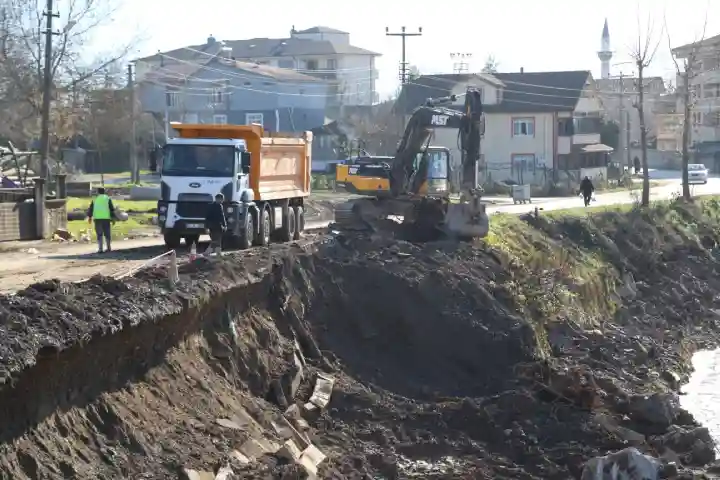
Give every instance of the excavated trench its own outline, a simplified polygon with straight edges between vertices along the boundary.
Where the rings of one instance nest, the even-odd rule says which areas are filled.
[[[188,478],[183,469],[214,472],[229,464],[236,478],[307,478],[306,469],[278,449],[287,439],[300,436],[325,454],[318,478],[400,478],[577,479],[586,459],[635,444],[644,451],[661,452],[668,445],[691,466],[709,462],[708,451],[666,436],[668,431],[696,432],[697,425],[688,413],[676,409],[670,419],[644,395],[658,387],[658,376],[676,381],[687,374],[691,335],[702,325],[716,333],[720,322],[706,319],[710,308],[720,308],[711,250],[674,240],[651,255],[661,255],[664,263],[650,262],[647,248],[629,248],[615,231],[616,247],[607,253],[620,269],[654,268],[646,283],[624,284],[623,307],[572,318],[568,310],[544,320],[534,306],[556,294],[554,285],[568,266],[532,271],[485,246],[444,242],[417,244],[393,239],[315,235],[301,243],[197,262],[181,267],[181,282],[172,290],[162,270],[145,271],[123,282],[99,277],[75,286],[47,281],[0,301],[0,419],[0,479],[45,479]],[[608,237],[571,225],[559,237],[549,224],[536,226],[560,242],[606,241]],[[319,374],[334,378],[331,400],[325,409],[305,409]],[[620,270],[572,288],[601,297],[612,295]],[[673,315],[659,316],[661,304],[675,309]],[[662,343],[656,334],[666,328]]]
[[[1,347],[5,384],[0,393],[0,478],[176,478],[182,467],[213,470],[221,463],[233,463],[232,453],[251,437],[278,444],[284,439],[272,427],[290,403],[307,401],[315,372],[324,370],[337,378],[331,406],[312,427],[316,444],[328,457],[323,468],[349,475],[397,467],[394,461],[383,467],[382,445],[398,444],[399,453],[410,458],[453,454],[458,442],[470,447],[467,439],[436,436],[445,429],[438,413],[418,405],[444,398],[480,397],[501,391],[516,363],[536,358],[534,332],[526,321],[501,307],[484,285],[486,281],[503,282],[501,264],[489,257],[469,270],[437,250],[389,241],[387,250],[372,241],[349,249],[318,239],[304,246],[261,251],[248,256],[185,266],[176,292],[170,290],[161,271],[144,272],[126,282],[97,278],[79,286],[45,282],[3,300],[3,332],[10,340]],[[280,478],[288,463],[268,455],[246,464],[234,463],[238,478]],[[293,400],[290,390],[297,344],[306,362],[303,382]],[[217,422],[218,418],[252,418],[253,428],[223,429]],[[406,432],[392,424],[400,414],[415,417],[420,431]],[[364,448],[369,441],[379,447]]]

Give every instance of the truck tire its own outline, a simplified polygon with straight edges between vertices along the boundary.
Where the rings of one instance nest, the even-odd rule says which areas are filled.
[[[293,210],[295,218],[295,230],[293,240],[298,240],[300,239],[305,227],[304,210],[303,206],[294,206]]]
[[[295,232],[296,220],[295,213],[293,207],[289,206],[285,209],[282,228],[280,230],[278,234],[279,240],[281,242],[288,242],[294,239]]]
[[[164,235],[164,241],[165,245],[168,250],[173,250],[179,248],[181,242],[181,238],[179,235],[172,232],[165,232]]]
[[[255,216],[249,211],[246,216],[244,228],[241,227],[239,237],[237,237],[237,243],[239,248],[244,250],[252,247],[254,238],[255,230]]]
[[[257,234],[255,238],[254,244],[258,246],[266,246],[270,244],[270,239],[272,228],[269,209],[263,208],[260,214],[259,228]]]
[[[200,248],[198,246],[200,236],[198,235],[190,235],[184,237],[185,243],[188,248],[194,243],[196,246],[196,248]]]

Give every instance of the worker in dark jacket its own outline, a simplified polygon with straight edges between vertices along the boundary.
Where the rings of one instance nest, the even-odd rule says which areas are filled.
[[[219,256],[221,252],[222,238],[224,233],[227,229],[227,224],[223,205],[224,195],[219,192],[215,197],[215,201],[209,206],[206,214],[205,223],[206,228],[209,232],[211,238],[211,242],[205,253],[207,255],[211,254],[214,250]]]
[[[588,206],[592,198],[594,191],[594,186],[589,176],[585,176],[583,180],[581,181],[580,186],[580,192],[584,199],[584,206]]]
[[[94,226],[97,238],[98,246],[98,253],[103,253],[103,238],[105,238],[106,251],[111,252],[111,225],[115,220],[115,208],[111,199],[105,192],[105,188],[101,187],[98,190],[98,194],[91,203],[87,211],[88,223],[94,222]]]

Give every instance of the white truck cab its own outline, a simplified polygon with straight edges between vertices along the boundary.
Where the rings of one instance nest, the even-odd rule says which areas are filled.
[[[165,146],[161,172],[161,198],[158,204],[158,222],[168,248],[177,248],[183,238],[188,245],[197,242],[201,234],[205,233],[205,218],[209,204],[213,202],[216,194],[220,193],[224,194],[224,203],[229,230],[244,212],[239,212],[241,203],[253,202],[253,191],[249,185],[250,155],[244,139],[192,138],[170,138]]]

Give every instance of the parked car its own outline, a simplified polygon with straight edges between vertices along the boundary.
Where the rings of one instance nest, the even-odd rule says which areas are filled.
[[[708,180],[708,170],[704,164],[688,164],[688,183],[698,183],[707,184]]]

